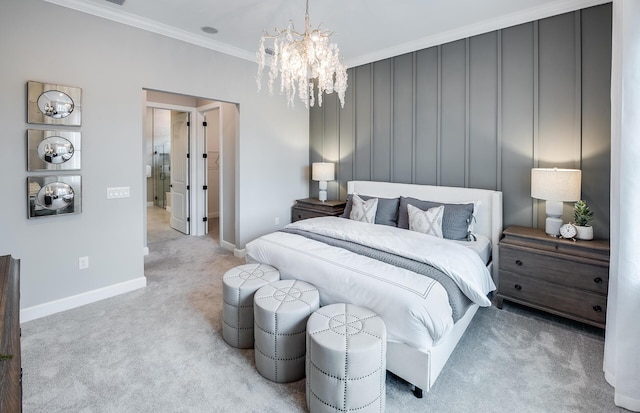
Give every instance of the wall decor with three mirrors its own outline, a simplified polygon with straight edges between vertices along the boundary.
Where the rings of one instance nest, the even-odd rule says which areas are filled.
[[[67,175],[66,171],[79,171],[81,167],[81,134],[79,130],[60,130],[56,126],[69,127],[81,127],[82,92],[81,88],[31,81],[27,83],[27,123],[44,125],[49,129],[27,129],[27,171],[32,173],[27,178],[28,218],[81,213],[81,196],[82,188],[80,175]],[[42,172],[55,172],[57,175],[41,175]]]

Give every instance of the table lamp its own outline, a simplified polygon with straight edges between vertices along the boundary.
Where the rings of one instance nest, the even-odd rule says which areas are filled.
[[[561,218],[563,210],[563,202],[574,202],[580,200],[581,190],[581,170],[573,169],[545,168],[533,168],[531,171],[531,196],[538,199],[545,200],[547,204],[545,208],[547,216],[545,223],[545,232],[551,236],[555,236],[559,235],[559,230],[563,223]]]
[[[312,180],[319,181],[319,200],[323,202],[327,201],[327,181],[331,181],[335,179],[335,167],[334,163],[321,162],[312,163]]]

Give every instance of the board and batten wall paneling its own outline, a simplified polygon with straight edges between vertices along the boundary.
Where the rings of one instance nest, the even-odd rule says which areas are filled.
[[[440,104],[442,108],[440,112],[441,121],[439,161],[439,185],[464,187],[467,166],[465,162],[466,92],[466,40],[461,40],[442,45],[440,62],[441,70],[441,89]]]
[[[339,109],[339,157],[330,161],[336,162],[337,171],[336,171],[338,182],[338,193],[334,199],[347,199],[347,182],[354,179],[355,139],[355,124],[353,120],[355,107],[354,100],[354,88],[348,87],[345,96],[345,104],[343,108]],[[348,77],[349,81],[353,81],[354,71],[348,69]]]
[[[612,41],[611,32],[611,9],[590,8],[582,11],[582,120],[582,145],[581,162],[583,189],[583,197],[588,203],[596,218],[593,225],[596,230],[596,235],[601,236],[609,233],[611,147],[610,142],[611,121],[610,116],[610,91],[609,80],[611,76],[611,47]]]
[[[439,48],[433,47],[415,53],[416,66],[415,79],[415,148],[413,170],[414,168],[415,183],[429,185],[436,185],[439,158],[438,153],[439,148],[438,141],[440,125],[439,118],[439,64]]]
[[[355,127],[354,180],[372,180],[371,169],[372,171],[372,147],[373,129],[372,124],[373,114],[372,65],[366,65],[355,68],[355,80],[349,84],[349,88],[353,87],[355,89],[354,94],[355,116],[353,120]]]
[[[467,123],[468,127],[468,175],[467,186],[475,188],[494,189],[498,187],[498,130],[497,126],[499,101],[498,86],[498,32],[494,32],[469,39],[469,46],[468,65],[469,69],[468,78],[468,104],[469,110]]]
[[[501,36],[501,60],[502,76],[500,80],[502,92],[502,103],[501,107],[502,121],[500,125],[502,140],[500,149],[501,165],[501,186],[497,188],[503,192],[503,220],[505,227],[510,224],[518,224],[526,226],[533,226],[533,216],[530,179],[530,169],[533,165],[534,153],[534,138],[537,133],[537,112],[534,98],[536,66],[537,61],[535,52],[535,22],[504,29]]]
[[[391,162],[394,142],[392,142],[392,116],[393,107],[392,92],[393,88],[392,75],[392,59],[388,59],[373,63],[373,110],[372,123],[373,127],[371,175],[373,181],[391,181]]]
[[[544,201],[533,200],[530,195],[530,171],[532,167],[567,167],[583,169],[582,197],[588,201],[595,214],[594,227],[596,238],[609,238],[610,112],[611,4],[604,4],[440,45],[349,69],[349,86],[345,109],[336,109],[334,104],[311,109],[310,158],[337,156],[339,175],[333,196],[346,199],[346,181],[356,179],[495,189],[503,192],[503,226],[516,225],[544,227]],[[564,222],[572,220],[572,203],[565,203]],[[310,194],[317,194],[317,185],[311,183]],[[322,117],[322,127],[314,127],[317,117]]]
[[[393,58],[393,93],[392,134],[393,138],[392,163],[392,171],[391,178],[393,182],[413,183],[414,130],[414,98],[415,82],[413,74],[415,54],[412,53]]]

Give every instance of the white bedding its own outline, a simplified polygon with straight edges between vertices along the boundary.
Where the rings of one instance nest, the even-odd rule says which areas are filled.
[[[450,331],[453,326],[452,312],[445,289],[437,282],[427,277],[298,235],[281,232],[276,232],[261,237],[245,245],[248,259],[272,265],[280,270],[282,279],[296,278],[306,281],[316,286],[320,290],[321,305],[342,302],[347,302],[367,307],[379,314],[387,324],[388,340],[405,343],[418,349],[428,349]],[[335,217],[325,217],[299,221],[287,227],[310,231],[340,239],[358,242],[382,250],[431,264],[450,276],[470,299],[481,306],[491,305],[486,295],[495,288],[488,270],[476,252],[455,242],[393,227],[363,223]]]
[[[470,249],[476,253],[481,259],[485,265],[488,265],[492,258],[492,254],[491,241],[488,237],[478,234],[473,234],[477,239],[470,241],[453,241],[460,245]]]

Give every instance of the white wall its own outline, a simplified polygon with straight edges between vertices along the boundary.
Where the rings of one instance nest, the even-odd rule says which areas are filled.
[[[304,169],[308,162],[308,111],[303,107],[287,110],[285,98],[256,92],[255,78],[256,64],[182,42],[36,0],[3,0],[0,4],[0,53],[3,57],[0,81],[4,105],[0,117],[3,128],[0,173],[3,177],[4,198],[0,216],[0,254],[11,254],[21,260],[21,305],[23,309],[138,279],[143,276],[144,189],[143,88],[238,103],[240,108],[236,199],[238,231],[237,249],[258,235],[275,230],[273,218],[278,215],[285,224],[293,200],[308,196]],[[75,215],[27,219],[25,138],[26,132],[26,84],[28,80],[82,87],[82,193],[83,213]],[[130,186],[131,198],[106,200],[106,188],[112,186]],[[78,271],[79,256],[90,256],[90,268]]]

